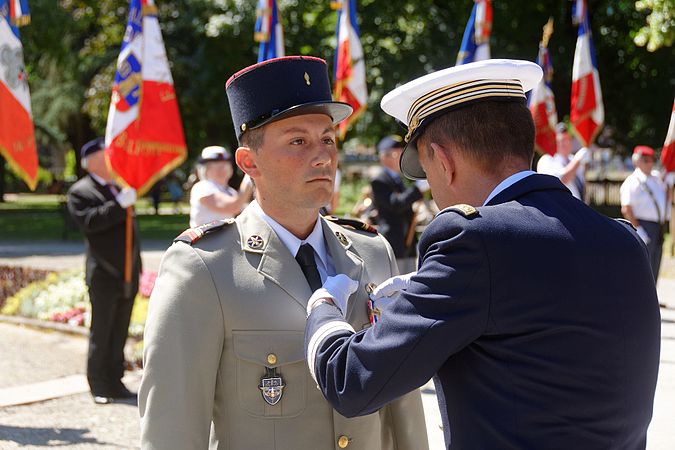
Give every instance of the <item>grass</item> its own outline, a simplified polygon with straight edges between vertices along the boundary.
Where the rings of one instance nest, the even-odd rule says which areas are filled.
[[[75,226],[66,224],[64,204],[65,197],[54,195],[40,195],[22,194],[20,195],[9,195],[7,201],[0,204],[0,229],[3,233],[0,240],[10,241],[25,240],[60,240],[77,241],[83,239],[80,232]],[[171,240],[188,227],[189,218],[187,214],[170,214],[154,215],[149,200],[141,199],[137,204],[137,213],[141,239],[162,240]],[[168,203],[159,205],[164,206],[171,210],[173,205]],[[182,210],[187,209],[184,204]]]
[[[24,194],[6,194],[4,202],[0,203],[0,229],[2,233],[0,240],[10,241],[23,240],[60,240],[77,241],[82,239],[82,235],[74,225],[67,225],[65,218],[65,195]],[[136,207],[141,239],[170,240],[177,236],[189,226],[189,205],[182,203],[178,209],[184,213],[155,215],[149,199],[143,197],[136,203]],[[354,183],[344,182],[341,186],[341,201],[335,215],[348,215],[357,200],[366,181],[361,181]],[[164,211],[174,211],[174,204],[161,202],[160,209]]]

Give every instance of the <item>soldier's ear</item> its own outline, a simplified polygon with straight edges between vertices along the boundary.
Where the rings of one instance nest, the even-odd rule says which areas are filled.
[[[431,146],[435,157],[438,164],[439,169],[441,169],[445,177],[447,185],[451,184],[454,178],[455,168],[455,162],[452,156],[445,147],[439,144],[431,142]]]
[[[238,147],[235,153],[235,161],[238,167],[246,174],[255,179],[259,172],[255,160],[255,152],[248,147],[242,146]]]

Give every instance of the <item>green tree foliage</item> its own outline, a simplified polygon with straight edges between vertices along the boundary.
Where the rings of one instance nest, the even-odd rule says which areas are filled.
[[[651,11],[646,19],[647,24],[640,29],[634,38],[635,43],[640,46],[647,46],[648,51],[654,51],[664,46],[668,47],[672,46],[675,39],[675,0],[642,0],[635,2],[635,6],[638,11]]]
[[[115,64],[126,24],[129,3],[119,0],[31,0],[32,23],[21,30],[32,95],[33,110],[40,142],[77,150],[87,139],[104,134]],[[224,86],[230,74],[257,61],[257,45],[253,41],[256,0],[158,0],[159,19],[170,62],[191,158],[204,146],[217,143],[236,147]],[[399,129],[378,107],[383,93],[417,76],[453,65],[473,2],[438,0],[360,0],[358,6],[359,23],[366,61],[369,94],[368,109],[346,137],[371,145],[382,135]],[[607,125],[603,142],[626,152],[638,142],[660,147],[667,131],[675,79],[671,39],[663,39],[661,48],[651,52],[634,44],[647,16],[628,0],[589,0],[591,21],[604,98]],[[493,57],[535,59],[543,25],[551,15],[555,20],[555,31],[549,45],[556,73],[553,86],[561,119],[569,114],[571,72],[577,29],[571,22],[571,2],[567,0],[495,0],[491,49]],[[285,36],[287,54],[312,54],[326,59],[332,72],[334,54],[336,14],[328,0],[279,0]],[[672,4],[672,0],[665,0],[651,3]]]

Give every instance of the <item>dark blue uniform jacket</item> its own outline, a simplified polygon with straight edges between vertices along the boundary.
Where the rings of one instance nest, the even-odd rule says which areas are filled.
[[[448,449],[644,449],[647,429],[651,418],[660,352],[660,316],[656,291],[645,248],[633,230],[624,223],[604,217],[574,198],[556,177],[533,174],[501,192],[471,218],[449,208],[435,218],[420,239],[420,268],[407,291],[379,302],[383,311],[377,324],[355,334],[343,330],[325,334],[313,355],[309,355],[320,389],[339,412],[346,416],[367,414],[434,377]],[[307,319],[306,348],[320,326],[342,319],[337,308],[322,304]]]

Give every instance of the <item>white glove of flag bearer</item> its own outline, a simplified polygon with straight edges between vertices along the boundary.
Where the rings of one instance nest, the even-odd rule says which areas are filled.
[[[115,198],[119,205],[123,208],[127,208],[135,203],[137,196],[136,190],[128,187],[121,190],[115,197]]]

